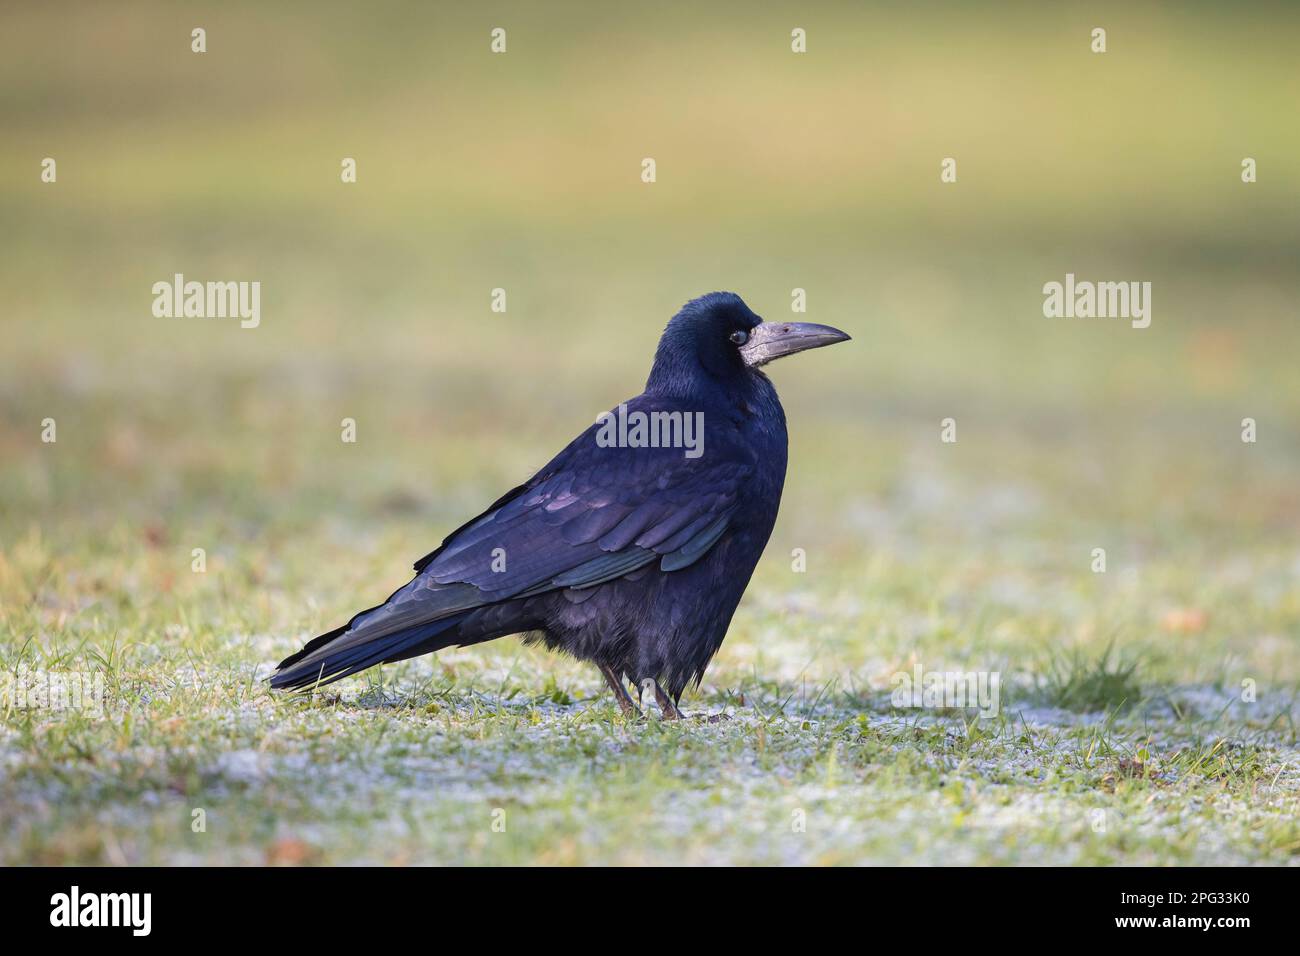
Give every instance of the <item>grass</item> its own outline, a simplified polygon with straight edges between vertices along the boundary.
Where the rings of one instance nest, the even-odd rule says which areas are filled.
[[[511,52],[493,59],[475,11],[432,9],[385,18],[323,3],[310,16],[233,3],[210,15],[208,54],[188,53],[192,14],[164,4],[113,12],[90,5],[0,12],[0,98],[8,119],[0,151],[0,323],[0,675],[85,673],[103,682],[105,715],[0,701],[0,863],[854,863],[1293,864],[1300,860],[1300,492],[1296,223],[1300,146],[1293,121],[1295,11],[1104,10],[1112,52],[1087,53],[1094,8],[807,9],[808,56],[789,55],[785,14],[669,3],[652,21],[578,7],[503,5]],[[732,287],[769,318],[787,314],[793,288],[807,289],[810,319],[847,328],[855,341],[773,367],[791,428],[791,463],[779,523],[719,655],[686,710],[729,713],[726,723],[624,721],[592,669],[510,639],[370,672],[306,698],[270,694],[262,680],[277,660],[407,581],[411,560],[540,465],[600,412],[639,390],[662,323],[690,295]],[[263,282],[260,328],[151,316],[151,283],[174,274]],[[1040,289],[1066,274],[1153,282],[1153,325],[1043,319]],[[962,706],[894,707],[895,676],[916,669],[1001,675],[996,716]],[[959,184],[938,184],[938,159],[959,158]],[[1259,183],[1238,181],[1241,156],[1259,158]],[[337,182],[343,155],[359,160],[356,186]],[[658,183],[638,182],[644,155],[658,157]],[[45,155],[59,159],[57,185],[36,176]],[[508,313],[488,310],[495,287],[509,290]],[[340,442],[341,419],[356,419],[358,442]],[[944,418],[957,419],[957,443],[939,441]],[[1240,441],[1244,417],[1258,421],[1258,442]]]
[[[181,530],[108,518],[93,539],[53,514],[45,528],[21,533],[0,561],[7,669],[90,670],[104,675],[108,716],[9,708],[0,715],[3,863],[955,863],[1201,864],[1294,862],[1299,851],[1296,681],[1287,628],[1295,613],[1289,566],[1261,548],[1244,578],[1233,559],[1193,563],[1173,553],[1143,563],[1144,590],[1091,573],[1087,548],[1074,563],[1023,559],[1058,523],[1050,482],[1038,517],[985,517],[1021,527],[1001,548],[976,557],[985,531],[967,510],[969,541],[912,545],[881,530],[874,552],[853,548],[858,531],[821,523],[817,494],[796,492],[716,664],[687,709],[731,714],[727,723],[624,721],[590,668],[508,640],[384,668],[303,699],[269,693],[259,679],[298,642],[403,577],[400,554],[418,552],[433,531],[407,544],[412,516],[377,494],[355,514],[323,523],[287,507],[241,523],[214,509]],[[973,709],[897,709],[890,677],[920,661],[926,669],[1000,670],[1004,684],[998,716],[982,720]],[[930,503],[914,496],[889,511],[902,526],[929,522]],[[1206,600],[1195,614],[1170,615],[1166,608],[1199,587]],[[797,540],[808,546],[809,572],[796,574],[784,556]],[[208,571],[190,572],[190,543],[209,543]],[[1256,681],[1255,700],[1243,700],[1244,679]]]
[[[1046,699],[1052,706],[1078,712],[1091,712],[1125,708],[1141,700],[1142,689],[1137,677],[1138,661],[1113,661],[1113,646],[1108,645],[1097,659],[1090,659],[1078,648],[1070,654],[1059,652],[1053,654],[1043,676],[1043,692]]]
[[[1285,862],[1300,849],[1294,811],[1294,769],[1279,759],[1279,746],[1294,746],[1291,728],[1240,714],[1195,716],[1130,724],[1110,720],[1064,725],[1011,713],[991,724],[865,711],[834,693],[814,701],[787,687],[745,686],[746,705],[728,724],[625,722],[580,674],[567,674],[566,704],[512,685],[508,672],[495,688],[443,678],[309,701],[277,698],[224,681],[184,675],[163,692],[129,673],[115,677],[139,717],[114,728],[73,720],[18,719],[10,724],[11,773],[5,800],[22,815],[7,814],[6,862],[631,863],[1132,863]],[[206,831],[192,832],[194,810],[204,810]],[[720,708],[728,701],[711,693],[698,706]]]

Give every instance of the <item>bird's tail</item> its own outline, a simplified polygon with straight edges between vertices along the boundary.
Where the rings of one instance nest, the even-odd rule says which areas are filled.
[[[355,626],[354,622],[315,638],[296,653],[281,661],[270,680],[271,687],[278,689],[301,689],[327,684],[351,675],[374,665],[401,660],[438,650],[461,641],[458,626],[466,615],[461,614],[391,630]]]

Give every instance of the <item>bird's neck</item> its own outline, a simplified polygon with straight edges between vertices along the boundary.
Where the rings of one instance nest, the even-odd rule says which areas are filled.
[[[720,377],[708,373],[698,366],[688,367],[663,361],[662,356],[656,363],[646,384],[645,394],[655,398],[702,407],[725,408],[745,406],[765,406],[775,399],[775,391],[769,379],[759,371],[747,369],[742,373]]]

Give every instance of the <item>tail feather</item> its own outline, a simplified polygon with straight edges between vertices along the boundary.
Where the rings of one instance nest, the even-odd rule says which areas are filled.
[[[282,661],[270,679],[270,686],[277,689],[300,689],[328,684],[380,663],[401,660],[457,643],[458,637],[454,629],[465,618],[463,614],[416,625],[360,642],[339,640],[351,634],[349,625],[324,634],[308,643],[302,650]],[[329,653],[329,647],[335,643],[344,644],[335,653]]]

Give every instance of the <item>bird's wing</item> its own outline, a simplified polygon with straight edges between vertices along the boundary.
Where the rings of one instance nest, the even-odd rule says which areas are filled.
[[[562,587],[579,588],[594,586],[658,560],[662,571],[678,570],[697,560],[726,532],[745,482],[753,470],[751,462],[733,456],[687,459],[680,449],[610,448],[562,459],[451,536],[435,552],[416,564],[420,574],[413,583],[433,589],[466,583],[481,591],[485,603]]]

